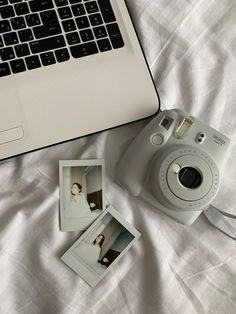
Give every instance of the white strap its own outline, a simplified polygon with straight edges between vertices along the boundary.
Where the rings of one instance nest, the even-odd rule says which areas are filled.
[[[209,208],[208,209],[204,211],[204,213],[210,223],[217,229],[223,233],[227,236],[236,241],[236,216],[225,212],[218,209],[212,205],[211,204]]]

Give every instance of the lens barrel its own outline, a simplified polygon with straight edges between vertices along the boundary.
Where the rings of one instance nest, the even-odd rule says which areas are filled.
[[[179,171],[178,176],[178,178],[181,184],[185,187],[189,189],[195,189],[199,187],[201,185],[202,181],[202,176],[200,172],[195,168],[187,166],[188,167],[184,167]]]

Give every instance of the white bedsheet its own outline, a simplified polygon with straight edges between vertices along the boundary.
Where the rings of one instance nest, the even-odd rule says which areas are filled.
[[[19,314],[76,314],[80,313],[107,314],[113,313],[156,314],[166,313],[183,314],[199,313],[230,314],[236,313],[236,246],[234,242],[212,227],[203,215],[191,226],[183,226],[136,198],[132,197],[115,183],[115,167],[128,143],[148,122],[147,120],[29,154],[3,162],[0,166],[0,313]],[[193,0],[127,0],[159,92],[163,109],[180,108],[194,115],[232,138],[232,151],[225,168],[220,192],[214,204],[227,211],[236,214],[236,161],[236,23],[236,2],[232,0],[213,1]],[[59,258],[78,237],[78,233],[63,233],[59,231],[58,216],[58,159],[96,158],[106,158],[106,190],[107,200],[125,216],[143,235],[139,241],[115,267],[111,273],[93,290],[64,264]]]

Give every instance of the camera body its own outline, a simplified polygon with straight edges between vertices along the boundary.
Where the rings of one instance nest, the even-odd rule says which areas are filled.
[[[189,225],[193,223],[203,210],[207,209],[217,194],[220,184],[220,176],[224,162],[229,152],[230,142],[229,138],[182,111],[177,109],[160,112],[134,140],[124,154],[118,166],[117,177],[117,181],[124,187],[134,196],[138,196],[153,206],[162,211],[182,224]]]

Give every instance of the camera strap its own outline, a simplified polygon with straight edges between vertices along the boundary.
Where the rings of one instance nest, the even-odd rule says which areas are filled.
[[[217,229],[223,233],[227,236],[236,241],[236,216],[225,212],[219,209],[212,205],[210,205],[210,206],[207,210],[203,211],[209,222]]]

